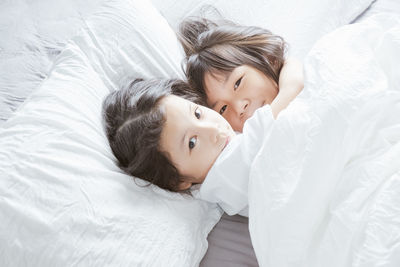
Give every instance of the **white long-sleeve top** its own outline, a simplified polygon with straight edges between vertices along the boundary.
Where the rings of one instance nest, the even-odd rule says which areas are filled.
[[[208,173],[198,192],[194,193],[194,197],[217,204],[229,215],[239,214],[248,217],[248,184],[251,165],[259,150],[263,142],[268,137],[271,130],[274,119],[269,105],[265,105],[255,111],[252,117],[247,120],[244,125],[243,133],[235,136],[221,153]]]

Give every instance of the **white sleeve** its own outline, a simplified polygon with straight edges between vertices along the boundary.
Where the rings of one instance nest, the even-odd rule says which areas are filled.
[[[227,214],[232,215],[240,213],[242,215],[248,216],[248,188],[249,174],[252,161],[258,152],[263,141],[270,131],[271,125],[274,120],[269,106],[264,106],[256,111],[252,117],[246,121],[243,132],[243,134],[239,134],[233,138],[226,148],[222,152],[217,159],[208,173],[203,183],[198,191],[192,194],[197,198],[218,204]]]
[[[243,136],[240,134],[233,138],[217,159],[208,173],[196,197],[213,203],[217,203],[227,214],[232,215],[239,213],[242,210],[247,207],[248,203],[247,194],[249,172],[248,168],[243,161],[243,155],[240,150]]]

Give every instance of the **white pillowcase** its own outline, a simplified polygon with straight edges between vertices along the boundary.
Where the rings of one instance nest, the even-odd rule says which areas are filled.
[[[290,45],[289,53],[302,60],[316,41],[325,34],[335,29],[340,26],[350,23],[367,8],[374,0],[266,0],[254,0],[246,2],[239,0],[223,1],[225,0],[192,0],[186,1],[166,0],[152,0],[153,3],[166,18],[171,25],[175,28],[185,16],[198,15],[202,6],[207,5],[213,5],[226,18],[245,25],[256,25],[270,30],[274,33],[282,36]]]
[[[103,98],[123,80],[128,77],[176,77],[181,75],[180,68],[182,52],[173,32],[164,19],[147,1],[126,1],[110,1],[102,10],[88,20],[80,35],[71,41],[57,59],[50,76],[42,85],[5,124],[0,133],[0,254],[0,266],[166,266],[197,266],[207,249],[206,236],[222,215],[218,207],[182,195],[169,193],[154,186],[142,187],[130,177],[121,172],[109,147],[101,123],[101,106]]]

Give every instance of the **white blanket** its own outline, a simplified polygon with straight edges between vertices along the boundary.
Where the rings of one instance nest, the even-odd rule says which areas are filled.
[[[251,168],[249,184],[249,224],[252,241],[260,266],[400,266],[400,51],[400,26],[398,18],[373,18],[363,23],[346,26],[322,38],[305,59],[305,87],[303,92],[286,110],[281,113],[272,128],[269,137],[265,139]]]

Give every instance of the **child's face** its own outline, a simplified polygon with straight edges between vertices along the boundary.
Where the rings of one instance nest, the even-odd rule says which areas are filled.
[[[236,68],[228,75],[213,73],[206,73],[204,78],[208,105],[214,110],[221,114],[231,124],[232,128],[236,131],[242,132],[244,122],[251,117],[256,109],[266,104],[270,104],[278,93],[278,87],[276,83],[259,70],[250,66],[244,65]]]
[[[180,190],[188,189],[193,184],[202,183],[214,162],[230,140],[235,134],[228,122],[218,113],[208,108],[201,106],[177,96],[170,95],[162,99],[160,105],[164,108],[166,121],[161,134],[161,150],[167,152],[171,161],[178,170],[182,176],[187,177],[180,187]]]

